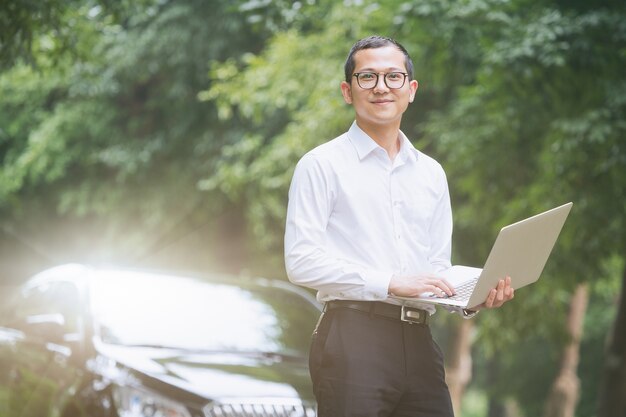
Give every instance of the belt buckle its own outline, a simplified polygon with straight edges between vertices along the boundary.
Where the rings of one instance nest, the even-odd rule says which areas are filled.
[[[426,323],[426,314],[428,314],[426,311],[414,308],[408,307],[402,304],[401,309],[401,315],[400,317],[401,321],[407,322],[411,324],[417,323],[418,324],[422,324]]]

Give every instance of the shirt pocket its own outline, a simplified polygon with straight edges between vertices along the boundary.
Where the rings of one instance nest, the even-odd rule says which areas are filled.
[[[432,192],[420,190],[419,192],[411,193],[406,193],[406,197],[401,206],[401,212],[410,236],[421,246],[429,247],[431,237],[430,233],[431,225],[438,199]]]

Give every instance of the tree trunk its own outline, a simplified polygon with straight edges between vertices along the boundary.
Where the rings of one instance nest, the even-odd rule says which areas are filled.
[[[486,382],[487,386],[496,386],[501,383],[501,377],[500,373],[501,365],[499,358],[495,356],[491,356],[486,363]],[[488,404],[487,417],[507,417],[504,401],[501,395],[494,395],[492,394],[488,396]]]
[[[598,417],[626,417],[626,264],[623,273],[622,286],[617,313],[611,334],[609,336],[605,361],[603,383],[599,396],[599,408]]]
[[[456,329],[456,333],[448,354],[446,372],[446,381],[449,387],[451,397],[455,415],[461,415],[461,403],[467,384],[471,381],[472,373],[472,357],[471,359],[472,332],[474,325],[472,320],[461,320]]]
[[[546,417],[573,417],[574,415],[579,396],[580,384],[577,374],[577,369],[579,362],[579,357],[580,345],[582,337],[584,318],[587,306],[588,298],[588,288],[587,284],[579,284],[571,298],[570,307],[567,323],[567,328],[570,339],[564,350],[562,359],[560,372],[555,380],[550,394],[547,400],[544,415]]]

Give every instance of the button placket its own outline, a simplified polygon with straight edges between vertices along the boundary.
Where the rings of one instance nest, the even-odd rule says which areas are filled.
[[[390,195],[389,195],[391,211],[392,211],[393,224],[394,230],[393,229],[394,237],[398,243],[402,239],[401,226],[400,224],[401,218],[398,211],[398,200],[395,194],[395,190],[396,188],[394,180],[395,172],[392,168],[389,173],[389,189]]]
[[[397,167],[392,171],[390,177],[390,201],[392,212],[394,229],[393,232],[397,247],[396,255],[397,259],[396,264],[402,273],[406,273],[408,270],[408,264],[406,246],[403,241],[405,238],[406,226],[403,221],[402,213],[403,207],[403,197],[400,193],[401,187],[395,185],[394,177],[397,181],[399,173]]]

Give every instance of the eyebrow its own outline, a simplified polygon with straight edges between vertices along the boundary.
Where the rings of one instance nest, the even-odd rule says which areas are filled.
[[[397,67],[389,67],[384,70],[379,72],[406,72],[406,69],[401,68]],[[366,67],[354,72],[374,72],[374,73],[378,72],[377,70],[371,67]]]

